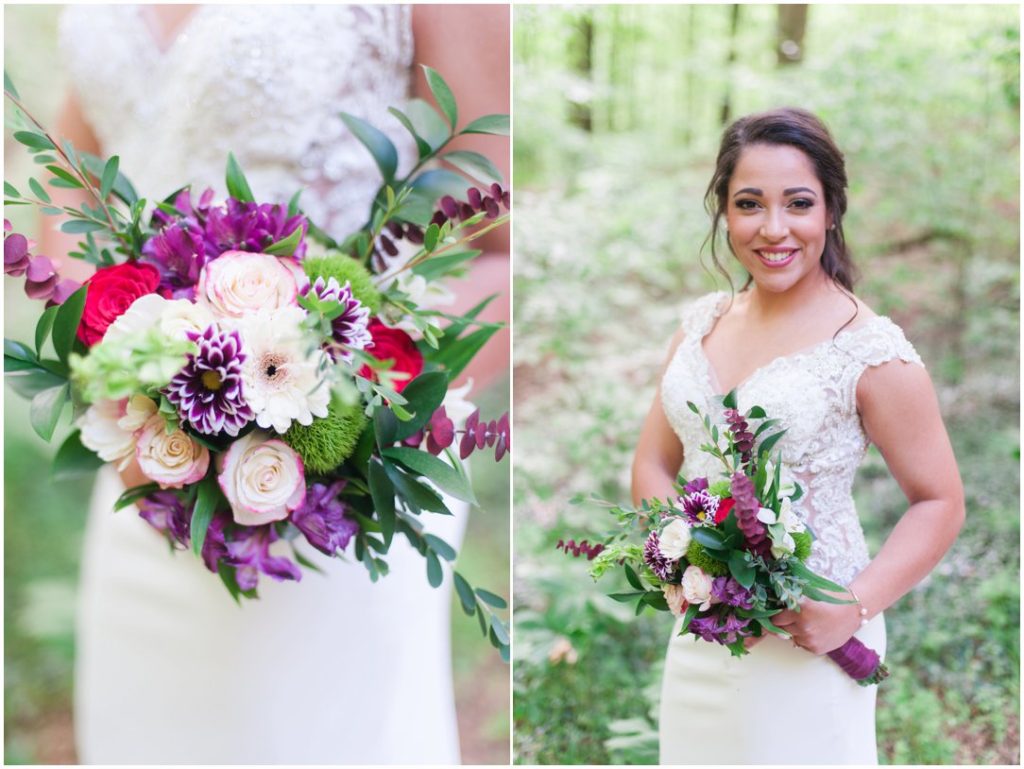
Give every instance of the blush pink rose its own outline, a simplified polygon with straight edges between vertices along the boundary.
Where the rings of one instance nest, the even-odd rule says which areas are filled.
[[[233,443],[220,460],[218,482],[231,507],[235,522],[246,526],[256,526],[284,519],[304,502],[306,492],[303,462],[298,454],[280,439],[267,439],[267,434],[255,431]]]
[[[167,433],[165,418],[157,414],[148,420],[136,435],[136,459],[144,475],[164,488],[178,488],[200,481],[208,470],[210,458],[208,449],[197,442],[179,428]]]
[[[218,316],[236,318],[262,308],[273,309],[295,304],[298,288],[292,271],[285,267],[277,257],[267,254],[229,250],[204,266],[200,274],[196,292],[197,301],[204,303]]]

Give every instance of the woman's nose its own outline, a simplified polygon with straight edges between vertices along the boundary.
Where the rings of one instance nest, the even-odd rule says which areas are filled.
[[[761,236],[770,240],[780,240],[784,238],[788,235],[788,228],[783,221],[782,216],[780,212],[769,211],[760,229]]]

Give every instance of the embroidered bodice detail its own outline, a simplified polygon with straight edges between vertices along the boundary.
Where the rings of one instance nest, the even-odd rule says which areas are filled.
[[[885,316],[876,316],[853,328],[796,353],[778,357],[753,372],[736,389],[741,412],[759,404],[788,431],[775,447],[805,494],[793,506],[818,537],[808,566],[841,584],[849,584],[870,559],[852,496],[852,480],[869,444],[856,405],[856,386],[864,370],[896,359],[921,365],[922,361],[899,327]],[[687,408],[687,400],[696,403],[703,412],[722,422],[720,396],[702,342],[727,307],[730,294],[722,292],[707,295],[684,306],[681,323],[685,335],[668,366],[661,385],[663,410],[685,449],[682,473],[687,479],[707,475],[721,477],[722,463],[697,447],[710,441],[699,418]]]
[[[344,125],[338,113],[343,110],[368,120],[387,134],[399,149],[400,169],[410,167],[416,152],[410,136],[387,111],[389,106],[402,107],[408,96],[413,49],[410,7],[394,5],[199,5],[162,51],[143,9],[133,5],[72,5],[61,17],[60,41],[82,109],[107,155],[120,155],[120,167],[143,197],[161,199],[189,181],[196,190],[213,187],[221,200],[226,194],[224,172],[229,151],[237,156],[258,201],[285,202],[302,187],[301,207],[325,230],[340,238],[363,224],[382,178],[368,153]]]

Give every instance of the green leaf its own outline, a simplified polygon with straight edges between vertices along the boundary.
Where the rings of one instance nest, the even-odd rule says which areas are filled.
[[[389,408],[379,407],[374,412],[373,419],[377,445],[382,448],[387,447],[395,443],[398,426],[398,421]]]
[[[500,171],[486,156],[472,151],[461,150],[450,152],[440,157],[473,178],[488,185],[493,182],[503,183],[503,177]]]
[[[747,415],[748,418],[762,419],[768,416],[766,412],[762,407],[755,405],[749,411]]]
[[[9,358],[14,360],[23,361],[36,365],[38,361],[38,356],[26,345],[18,341],[4,338],[4,353],[5,359]],[[10,369],[5,367],[5,371]]]
[[[434,358],[434,362],[444,367],[450,379],[454,380],[471,361],[476,354],[498,329],[494,327],[484,327],[448,343]]]
[[[455,560],[457,556],[456,550],[446,542],[433,534],[425,534],[424,537],[429,547],[435,551],[439,556],[447,561],[451,562]]]
[[[476,504],[476,500],[472,490],[465,478],[448,464],[426,452],[407,447],[395,447],[382,450],[382,454],[398,462],[413,471],[426,477],[442,489],[458,499]]]
[[[11,367],[16,366],[26,366],[25,362],[5,357],[5,369],[9,372],[13,369],[14,373],[7,373],[6,379],[16,393],[22,397],[32,399],[42,392],[46,390],[61,386],[67,382],[67,377],[55,373],[41,366],[28,367],[17,369]]]
[[[451,135],[451,130],[435,107],[423,99],[415,98],[408,101],[405,106],[405,113],[413,125],[418,135],[422,137],[432,149],[432,151],[436,151],[448,141]]]
[[[220,560],[217,564],[218,575],[228,590],[230,595],[239,606],[241,605],[240,596],[242,592],[237,582],[235,574],[235,568],[227,564]]]
[[[475,591],[476,595],[485,603],[497,609],[507,609],[507,603],[504,599],[497,595],[481,588],[477,588]]]
[[[754,583],[756,572],[753,566],[748,562],[744,556],[744,552],[739,550],[734,550],[729,555],[728,565],[731,574],[743,587],[749,589]]]
[[[55,149],[55,145],[45,136],[40,134],[28,131],[17,131],[13,133],[13,138],[20,143],[29,148],[35,150],[46,150]]]
[[[786,639],[790,638],[790,634],[785,630],[775,625],[769,620],[766,618],[762,617],[755,620],[764,630],[781,636]]]
[[[843,593],[846,589],[834,582],[813,572],[797,559],[791,559],[788,561],[790,570],[793,574],[806,580],[809,585],[822,589]]]
[[[104,200],[109,196],[112,189],[118,173],[119,157],[115,155],[109,158],[105,165],[101,176],[100,193],[100,198]]]
[[[397,426],[395,440],[401,441],[421,429],[428,421],[440,406],[447,392],[449,379],[445,372],[435,371],[421,374],[409,383],[403,390],[402,394],[407,400],[407,408],[415,414],[413,418]]]
[[[645,590],[645,589],[637,574],[629,564],[625,564],[624,567],[627,580],[631,586],[638,590]]]
[[[57,423],[65,405],[70,398],[70,386],[65,383],[42,391],[35,395],[30,404],[29,416],[31,425],[35,431],[43,440],[47,441],[51,439]]]
[[[771,451],[779,440],[782,438],[786,431],[782,430],[763,439],[758,448],[758,457],[764,457],[769,456]]]
[[[737,409],[737,394],[736,389],[732,389],[723,399],[723,406],[727,409]]]
[[[59,166],[55,165],[47,165],[46,168],[55,176],[67,184],[67,188],[83,188],[84,186],[80,180],[72,174]],[[64,185],[55,185],[52,180],[50,185],[57,186],[66,186]]]
[[[437,556],[432,550],[428,550],[426,554],[427,574],[429,584],[434,588],[439,587],[443,581],[443,571],[439,560]]]
[[[72,219],[61,224],[61,231],[70,234],[83,234],[102,230],[106,229],[106,225],[95,221],[79,219]]]
[[[21,196],[18,190],[14,186],[9,183],[5,181],[4,184],[4,194],[9,197],[16,198],[20,198]]]
[[[659,591],[646,591],[642,600],[646,604],[659,611],[670,611],[665,596]]]
[[[226,185],[230,196],[235,198],[243,202],[255,202],[253,194],[241,167],[233,153],[229,153],[228,157],[226,173]]]
[[[422,510],[448,515],[453,514],[448,509],[443,500],[437,493],[420,482],[415,478],[406,474],[390,463],[385,463],[385,469],[395,488],[396,492],[411,510],[417,514]]]
[[[422,261],[412,268],[413,273],[424,277],[429,283],[437,281],[454,272],[463,264],[471,260],[480,254],[481,250],[470,250],[468,251],[446,252]]]
[[[679,635],[685,634],[691,622],[696,616],[699,611],[699,605],[695,604],[690,604],[685,612],[682,623],[680,628]]]
[[[456,127],[458,114],[455,99],[449,87],[443,78],[437,71],[426,65],[422,65],[429,87],[438,105],[448,121],[453,131]]]
[[[368,480],[375,509],[381,525],[381,531],[386,545],[390,546],[395,531],[395,506],[394,502],[395,490],[383,465],[371,458],[368,471]]]
[[[418,158],[422,160],[427,157],[433,152],[433,148],[424,138],[420,136],[412,122],[408,116],[400,110],[389,106],[388,111],[395,116],[411,135],[416,143],[418,151]]]
[[[297,563],[304,568],[305,568],[320,574],[326,575],[326,571],[304,556],[293,546],[293,555]]]
[[[67,438],[58,450],[55,456],[52,467],[52,473],[55,480],[61,480],[86,475],[91,475],[104,464],[102,459],[81,443],[80,432],[76,429]]]
[[[88,288],[86,284],[77,290],[60,306],[53,323],[52,338],[55,350],[61,361],[66,363],[75,343],[77,332],[85,304]]]
[[[269,254],[277,256],[293,256],[303,236],[303,227],[297,226],[287,237],[277,241],[263,249],[263,252]]]
[[[299,202],[303,189],[299,189],[291,198],[289,201],[287,214],[289,218],[295,216],[300,213],[300,209]]]
[[[397,169],[398,159],[397,150],[389,138],[378,129],[360,118],[345,112],[341,112],[340,117],[356,138],[367,148],[381,172],[385,182],[389,183],[393,181]]]
[[[476,119],[472,121],[459,132],[462,134],[482,134],[501,135],[506,136],[510,135],[510,122],[509,115],[505,114],[491,114]]]
[[[609,594],[609,597],[618,602],[625,603],[631,602],[636,598],[645,594],[646,590],[641,590],[633,592]]]
[[[471,586],[459,572],[453,572],[455,587],[461,603],[464,612],[468,615],[474,614],[477,604],[476,599]]]
[[[190,529],[190,534],[192,541],[192,550],[197,556],[201,556],[203,546],[211,520],[221,499],[221,493],[219,488],[215,469],[211,466],[207,476],[199,483],[196,501],[193,512]]]
[[[440,232],[440,227],[435,222],[429,225],[424,233],[424,241],[423,248],[428,253],[434,251],[438,243]]]
[[[29,187],[36,196],[45,203],[52,203],[51,199],[49,195],[38,181],[34,178],[29,178],[28,181]]]
[[[8,92],[17,99],[21,99],[20,98],[17,91],[12,81],[9,76],[5,69],[4,74],[4,90]]]
[[[510,640],[507,629],[501,619],[496,615],[492,614],[490,618],[491,629],[493,630],[498,640],[502,645],[506,645],[510,643]]]
[[[35,348],[37,356],[41,354],[42,348],[49,335],[54,323],[54,320],[60,307],[58,304],[45,310],[40,317],[35,330]]]
[[[693,539],[706,548],[716,550],[723,549],[724,536],[717,530],[701,526],[702,527],[695,527],[691,529],[691,535]]]
[[[139,486],[131,487],[121,494],[114,504],[113,510],[118,511],[132,504],[139,499],[161,489],[157,483],[148,483]]]

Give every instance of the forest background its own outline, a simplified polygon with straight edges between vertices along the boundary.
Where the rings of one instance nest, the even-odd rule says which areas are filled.
[[[74,613],[82,542],[92,478],[51,482],[50,459],[69,431],[64,422],[50,444],[42,441],[29,426],[27,402],[8,387],[4,387],[4,764],[76,764],[71,706],[74,650]],[[480,635],[476,622],[464,614],[456,597],[452,602],[453,665],[462,759],[472,764],[506,764],[509,753],[509,667]],[[4,8],[4,64],[32,112],[50,128],[69,80],[55,38],[60,5],[23,5]],[[473,582],[507,595],[510,558],[509,525],[509,461],[496,463],[482,452],[469,459],[480,508],[473,511],[459,556],[459,569]],[[42,305],[26,298],[21,280],[5,282],[4,336],[29,341]],[[10,136],[5,134],[5,178],[21,189],[33,168],[31,157]],[[485,414],[498,414],[508,408],[508,377],[470,396]],[[4,215],[15,222],[15,229],[31,237],[39,223],[36,211],[12,207]],[[173,557],[191,557],[190,553],[177,553]],[[131,168],[120,169],[131,179]],[[441,589],[450,590],[450,578]]]
[[[554,550],[559,538],[598,539],[613,520],[600,509],[567,504],[580,491],[626,502],[631,454],[683,301],[723,285],[701,268],[700,247],[710,224],[702,205],[723,125],[742,114],[783,105],[807,107],[825,119],[846,156],[851,198],[844,228],[863,276],[857,294],[903,327],[931,372],[966,485],[968,519],[959,540],[934,573],[887,612],[890,679],[879,688],[878,731],[882,763],[1019,764],[1019,9],[1015,6],[615,5],[588,7],[519,6],[514,9],[515,316],[514,622],[514,750],[517,763],[643,763],[657,760],[657,698],[663,657],[673,619],[668,615],[632,617],[632,608],[606,598],[620,585],[591,583],[585,563]],[[873,554],[905,509],[905,500],[873,448],[857,476],[856,501]]]

